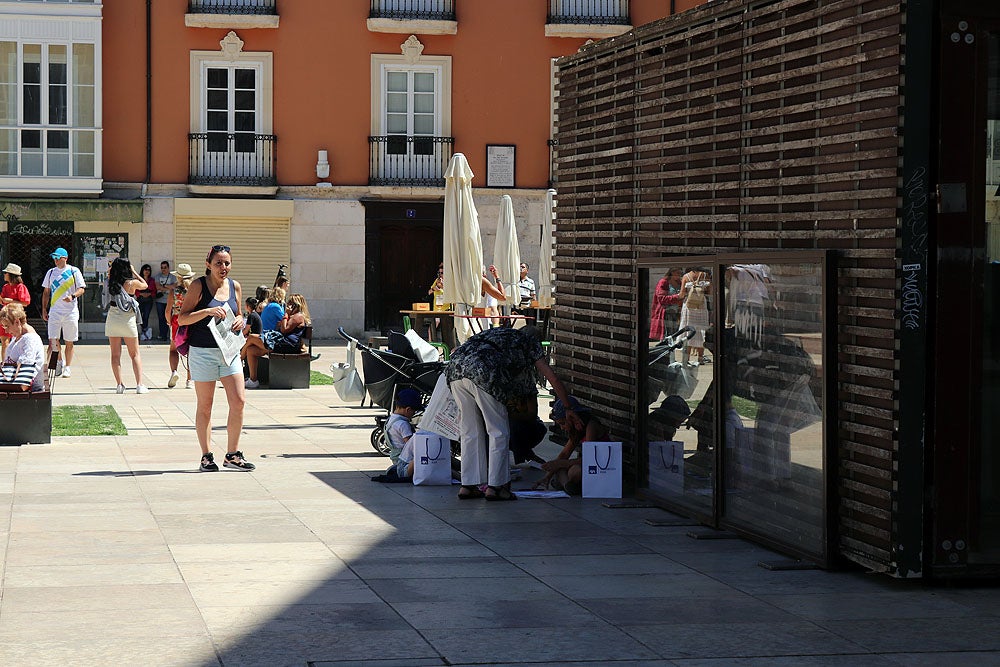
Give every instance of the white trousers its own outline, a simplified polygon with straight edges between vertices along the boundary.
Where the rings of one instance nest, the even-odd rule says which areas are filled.
[[[459,410],[461,442],[461,480],[463,485],[472,486],[481,485],[485,477],[488,485],[498,487],[509,483],[509,424],[506,406],[481,389],[470,380],[464,378],[452,382],[450,388]]]

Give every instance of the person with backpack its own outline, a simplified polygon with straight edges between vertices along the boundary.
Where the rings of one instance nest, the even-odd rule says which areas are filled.
[[[148,389],[142,382],[142,363],[138,342],[142,324],[139,304],[134,295],[136,291],[146,289],[148,284],[136,271],[127,258],[119,257],[111,263],[103,297],[107,313],[105,324],[105,334],[109,340],[111,351],[111,367],[116,383],[116,393],[123,394],[126,388],[122,381],[121,368],[121,349],[124,342],[131,359],[132,367],[136,382],[136,394],[148,394]]]
[[[680,292],[682,301],[679,329],[690,325],[696,333],[689,339],[683,355],[683,360],[687,365],[696,366],[707,362],[704,356],[705,334],[711,323],[707,300],[711,286],[711,278],[709,273],[700,269],[692,269],[682,276]],[[697,355],[697,361],[690,361],[693,355]]]

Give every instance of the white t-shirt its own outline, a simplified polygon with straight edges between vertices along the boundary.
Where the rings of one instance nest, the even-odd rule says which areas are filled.
[[[69,296],[81,287],[86,288],[83,276],[78,268],[67,264],[63,270],[55,266],[47,272],[43,280],[42,287],[50,289],[50,302],[48,306],[49,316],[59,318],[71,313],[77,309],[76,299],[69,302],[64,301],[62,297]],[[57,299],[57,294],[64,283],[68,285],[68,290]]]
[[[23,365],[33,365],[38,369],[31,386],[31,391],[41,391],[44,387],[44,374],[42,370],[45,365],[45,347],[37,333],[24,333],[18,338],[12,340],[7,349],[5,361],[12,361]]]
[[[406,439],[413,435],[414,430],[411,423],[407,418],[397,413],[392,413],[386,423],[385,429],[390,445],[390,458],[393,464],[398,463],[401,453],[404,449],[407,443]],[[409,458],[412,460],[412,453]]]

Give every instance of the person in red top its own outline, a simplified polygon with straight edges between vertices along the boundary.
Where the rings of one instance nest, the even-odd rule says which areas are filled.
[[[3,270],[4,285],[0,293],[0,308],[11,303],[20,303],[24,308],[30,304],[31,298],[27,287],[23,282],[20,265],[9,263]],[[4,357],[12,336],[0,325],[0,360]]]

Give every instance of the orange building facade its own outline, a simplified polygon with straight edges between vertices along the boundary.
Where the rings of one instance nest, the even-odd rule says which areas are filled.
[[[272,283],[279,264],[288,264],[293,290],[307,296],[319,336],[330,336],[338,325],[356,333],[399,325],[398,309],[425,299],[440,258],[445,166],[453,152],[464,152],[472,168],[486,261],[490,261],[502,194],[513,198],[522,259],[535,266],[547,189],[553,185],[554,59],[574,52],[588,40],[609,37],[699,3],[687,0],[508,0],[502,3],[465,0],[124,0],[0,0],[0,261],[22,264],[31,289],[38,290],[52,247],[63,246],[89,279],[96,279],[111,257],[128,254],[135,265],[186,262],[198,271],[211,244],[232,246],[235,276],[246,287]],[[94,289],[83,313],[83,336],[103,332]]]

